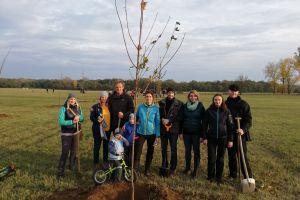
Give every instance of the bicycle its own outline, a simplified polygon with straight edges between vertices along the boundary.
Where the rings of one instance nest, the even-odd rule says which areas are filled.
[[[112,175],[117,168],[117,166],[113,166],[113,164],[109,164],[109,165],[108,169],[104,170],[105,169],[96,169],[93,175],[93,179],[96,185],[100,185],[104,183],[107,179],[110,179]],[[131,171],[131,168],[127,166],[123,158],[121,161],[121,166],[123,171],[122,173],[124,177],[127,182],[131,182],[132,174],[133,176],[133,181],[135,182],[137,178],[137,174],[135,170]]]

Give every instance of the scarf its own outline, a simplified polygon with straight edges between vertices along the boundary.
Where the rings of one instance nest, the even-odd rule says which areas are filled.
[[[187,104],[187,109],[190,111],[195,111],[197,107],[199,102],[198,101],[194,102],[189,101],[185,104]]]

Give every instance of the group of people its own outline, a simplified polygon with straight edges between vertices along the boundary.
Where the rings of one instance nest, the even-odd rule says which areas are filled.
[[[166,89],[167,97],[159,101],[157,106],[154,100],[154,94],[151,90],[144,93],[145,101],[137,106],[136,116],[134,113],[134,104],[132,98],[125,91],[125,83],[120,80],[115,82],[113,94],[109,95],[104,91],[100,92],[99,102],[92,106],[90,112],[90,119],[93,123],[92,128],[94,140],[93,162],[95,166],[99,165],[99,154],[101,143],[103,143],[103,162],[116,161],[116,155],[110,149],[109,141],[113,139],[123,141],[126,145],[124,149],[126,156],[126,162],[130,167],[133,162],[135,171],[140,171],[140,160],[142,153],[144,143],[147,142],[147,150],[143,172],[145,176],[149,176],[155,146],[160,140],[161,148],[161,168],[168,169],[170,177],[175,175],[177,167],[177,148],[178,138],[183,139],[185,150],[185,165],[184,174],[191,174],[192,179],[196,177],[199,171],[200,161],[200,144],[207,145],[208,160],[207,165],[207,180],[214,181],[218,183],[222,183],[225,153],[227,148],[229,163],[229,175],[231,179],[236,179],[238,172],[238,165],[243,166],[243,163],[238,163],[239,159],[237,158],[238,146],[238,136],[240,135],[242,139],[242,145],[249,177],[252,177],[252,172],[247,155],[247,141],[251,140],[249,130],[252,124],[252,118],[249,104],[240,98],[238,85],[234,84],[229,86],[229,95],[226,101],[221,94],[215,94],[210,105],[206,110],[200,99],[200,94],[195,90],[191,90],[188,94],[186,103],[181,102],[176,96],[175,90],[171,88]],[[64,176],[64,170],[68,155],[70,151],[70,168],[74,169],[75,162],[74,143],[74,134],[78,134],[78,128],[83,120],[83,113],[73,94],[70,94],[66,102],[61,108],[59,112],[59,123],[61,127],[62,153],[59,161],[57,177],[60,178]],[[193,170],[191,170],[192,150],[194,155],[194,162]],[[130,156],[134,153],[134,161],[132,162]],[[246,177],[244,168],[241,167],[244,177]],[[168,157],[168,151],[170,145],[170,160]],[[131,150],[134,143],[134,152]],[[241,122],[236,121],[237,116]]]

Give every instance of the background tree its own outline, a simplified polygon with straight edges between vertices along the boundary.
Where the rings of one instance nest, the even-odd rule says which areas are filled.
[[[268,81],[269,82],[272,89],[273,93],[276,93],[278,88],[279,72],[279,66],[276,64],[272,62],[268,63],[265,67],[264,72],[265,73],[265,77]]]
[[[297,73],[295,63],[295,59],[291,58],[286,58],[279,61],[279,74],[280,80],[282,84],[282,93],[288,92],[287,93],[290,95],[299,77]]]

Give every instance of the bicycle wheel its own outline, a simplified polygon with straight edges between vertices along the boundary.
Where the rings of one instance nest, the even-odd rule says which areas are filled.
[[[132,172],[131,169],[129,167],[125,167],[127,168],[124,168],[124,177],[127,182],[131,182],[131,181],[133,175],[133,182],[135,182],[137,178],[137,174],[135,170],[134,171],[134,168]]]
[[[107,176],[104,170],[97,170],[94,172],[93,179],[96,185],[99,185],[105,182],[107,178]]]

